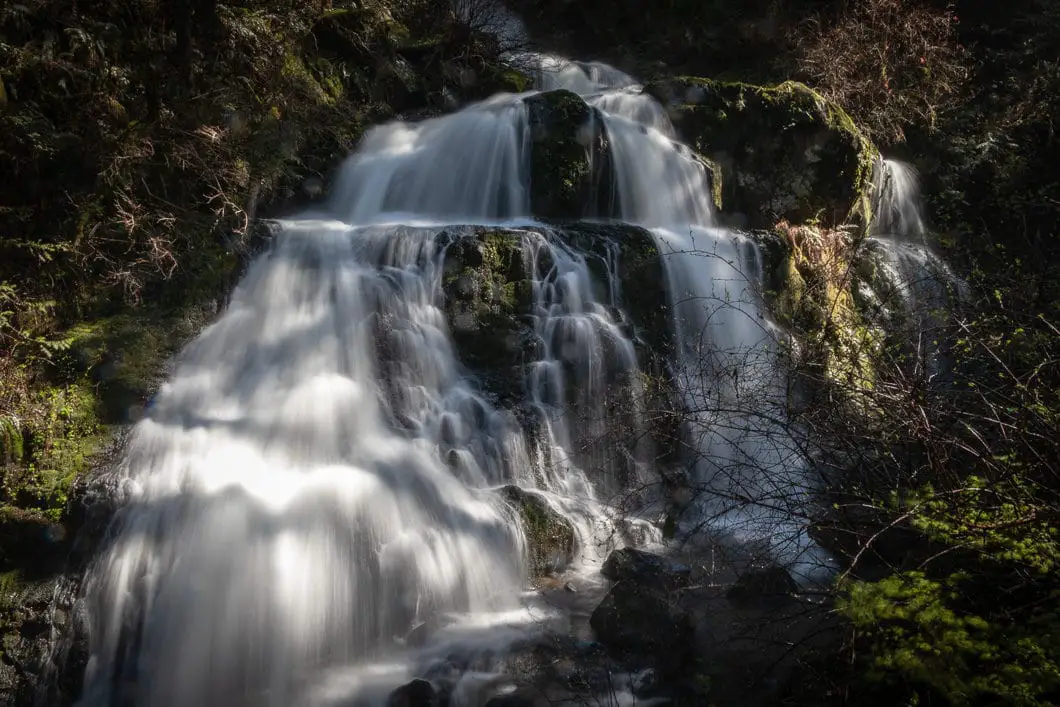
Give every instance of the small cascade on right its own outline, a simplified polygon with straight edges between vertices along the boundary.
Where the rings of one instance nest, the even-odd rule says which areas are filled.
[[[618,220],[649,229],[663,258],[674,317],[676,351],[672,357],[673,373],[683,398],[683,435],[688,447],[677,505],[676,533],[684,538],[734,544],[757,559],[785,564],[800,580],[813,581],[832,563],[807,535],[803,522],[815,490],[805,461],[786,426],[786,370],[775,344],[775,331],[759,295],[763,274],[763,256],[756,242],[747,235],[717,226],[712,199],[712,180],[706,164],[678,138],[665,108],[633,78],[610,66],[539,55],[534,74],[539,87],[577,92],[598,111],[610,145]]]
[[[965,296],[965,285],[928,244],[929,232],[925,222],[918,174],[913,166],[896,160],[882,159],[877,164],[874,175],[873,216],[865,246],[872,276],[864,283],[860,293],[890,328],[902,325],[903,320],[914,327],[910,340],[915,342],[923,370],[929,375],[939,372],[941,362],[938,330],[947,314]]]

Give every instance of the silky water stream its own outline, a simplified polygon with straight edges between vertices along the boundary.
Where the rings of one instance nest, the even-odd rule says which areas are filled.
[[[502,489],[517,486],[569,521],[576,538],[573,568],[588,580],[616,539],[614,500],[658,478],[642,446],[591,445],[620,421],[629,439],[644,431],[642,355],[622,303],[638,293],[621,292],[622,248],[614,242],[592,255],[569,245],[562,229],[533,223],[528,179],[531,145],[525,96],[501,95],[442,118],[374,127],[338,173],[323,215],[286,221],[236,289],[225,312],[184,350],[106,483],[122,506],[82,590],[90,653],[80,705],[87,707],[209,707],[382,704],[391,690],[415,676],[447,674],[452,705],[480,704],[505,652],[520,639],[568,620],[528,591],[529,551],[525,529]],[[685,407],[687,501],[677,534],[703,528],[767,546],[777,560],[797,568],[825,564],[791,513],[813,489],[782,427],[782,377],[768,320],[757,299],[762,257],[754,240],[715,225],[705,167],[676,137],[664,110],[629,77],[610,67],[538,56],[538,87],[574,89],[594,106],[608,136],[616,209],[609,217],[648,229],[664,261],[676,344],[670,367]],[[520,400],[502,401],[462,358],[445,301],[448,256],[457,243],[485,243],[486,231],[513,244],[529,287],[521,358],[514,371]],[[633,519],[641,542],[660,542],[660,530],[644,520],[661,508],[648,497]],[[425,640],[409,638],[425,623],[436,628]]]

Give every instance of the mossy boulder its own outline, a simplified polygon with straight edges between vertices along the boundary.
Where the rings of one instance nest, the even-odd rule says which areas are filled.
[[[790,81],[771,87],[691,77],[682,77],[648,85],[645,90],[668,106],[678,132],[692,146],[715,165],[721,177],[717,190],[724,212],[732,220],[754,228],[767,228],[781,220],[830,226],[851,222],[866,226],[871,217],[869,202],[873,168],[879,152],[842,108],[801,83]]]
[[[501,495],[519,515],[525,533],[528,546],[529,570],[532,577],[540,577],[565,569],[572,561],[577,548],[575,534],[570,522],[550,506],[541,495],[510,484],[501,490]]]
[[[532,148],[530,187],[531,211],[535,216],[547,218],[573,218],[610,214],[611,198],[609,156],[606,134],[596,113],[581,97],[570,91],[556,90],[527,97]]]
[[[526,263],[522,235],[517,231],[481,228],[441,233],[439,237],[446,248],[442,280],[443,304],[458,356],[462,362],[483,379],[491,390],[503,397],[512,397],[521,392],[521,365],[525,356],[533,356],[534,342],[532,327],[526,318],[531,306],[532,286]]]
[[[16,418],[8,416],[0,416],[0,467],[8,464],[20,462],[23,458],[25,445],[22,426]]]

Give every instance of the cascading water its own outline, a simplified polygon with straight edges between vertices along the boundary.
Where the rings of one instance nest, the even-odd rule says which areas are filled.
[[[892,278],[906,306],[926,312],[945,307],[951,302],[954,295],[960,296],[962,285],[943,260],[934,253],[926,242],[927,231],[922,214],[919,181],[913,166],[894,160],[882,160],[876,167],[874,190],[874,219],[870,229],[870,238],[881,246]]]
[[[528,215],[529,207],[525,170],[530,147],[526,107],[519,97],[502,94],[459,113],[459,118],[448,116],[411,124],[399,121],[374,128],[365,136],[358,151],[341,172],[333,191],[337,211],[344,221],[362,224],[385,218],[392,220],[502,219]]]
[[[486,612],[508,606],[520,587],[519,538],[501,507],[444,467],[435,449],[443,417],[471,396],[458,374],[441,313],[433,304],[436,275],[432,232],[350,229],[343,225],[295,224],[282,233],[275,248],[254,266],[234,295],[228,311],[185,352],[171,380],[160,391],[149,418],[134,431],[120,474],[127,497],[116,538],[88,586],[94,625],[84,704],[171,705],[296,704],[315,669],[371,657],[417,618],[443,611]],[[379,391],[374,323],[382,317],[398,322],[386,343],[392,347],[398,383],[412,397],[391,408]],[[387,417],[405,407],[422,411],[411,439],[394,431]]]
[[[924,362],[924,370],[930,375],[938,373],[941,365],[939,334],[935,331],[944,319],[943,314],[965,296],[965,285],[927,243],[927,232],[922,213],[920,188],[917,174],[913,166],[894,160],[882,160],[877,164],[874,176],[874,217],[866,247],[873,249],[879,267],[883,272],[881,291],[870,293],[882,310],[901,316],[911,315],[915,330],[909,333],[909,340],[918,341],[919,358]]]
[[[337,221],[291,221],[238,287],[226,312],[184,352],[145,420],[134,429],[112,482],[123,503],[108,546],[84,583],[91,652],[81,704],[85,707],[202,707],[380,702],[394,686],[451,655],[452,645],[499,647],[533,623],[522,597],[528,554],[516,514],[495,490],[511,483],[529,489],[573,522],[583,555],[590,555],[610,497],[642,482],[652,473],[634,451],[595,447],[618,414],[634,438],[642,426],[637,356],[617,300],[617,250],[606,254],[607,284],[594,280],[585,256],[564,244],[558,232],[528,224],[530,139],[523,97],[505,94],[441,119],[376,127],[340,171],[327,208]],[[675,137],[665,111],[627,76],[603,64],[560,64],[544,85],[574,88],[596,107],[609,139],[621,219],[650,228],[664,254],[679,334],[675,371],[692,414],[689,432],[699,453],[692,470],[704,490],[693,525],[712,515],[716,526],[746,539],[771,539],[782,560],[795,561],[807,542],[779,505],[801,497],[802,465],[775,424],[779,373],[755,292],[762,258],[752,240],[714,226],[706,168]],[[536,342],[524,365],[530,424],[491,402],[460,362],[441,303],[447,238],[475,237],[439,225],[505,221],[506,237],[519,239],[531,287],[530,329]],[[411,628],[443,615],[450,626],[419,649],[403,644]],[[781,530],[799,538],[790,552],[774,542]],[[455,690],[452,704],[472,704],[481,697]]]
[[[775,332],[762,309],[758,292],[762,275],[762,256],[756,242],[741,234],[717,227],[714,220],[711,185],[706,166],[678,140],[664,108],[632,78],[609,66],[544,57],[538,61],[538,74],[546,86],[579,92],[599,110],[611,145],[620,220],[650,228],[666,263],[679,349],[674,371],[685,398],[691,447],[695,450],[692,485],[698,488],[697,513],[685,513],[683,526],[699,532],[706,526],[744,542],[764,543],[775,559],[792,566],[798,576],[809,579],[831,563],[813,544],[801,523],[811,491],[804,460],[780,422],[785,419],[785,374],[773,345]]]

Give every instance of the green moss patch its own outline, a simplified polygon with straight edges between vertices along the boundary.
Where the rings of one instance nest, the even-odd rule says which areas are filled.
[[[554,218],[579,218],[592,210],[594,164],[602,164],[606,146],[597,121],[593,121],[593,109],[579,96],[567,90],[558,90],[527,97],[532,144],[531,171],[531,210],[536,216]]]
[[[744,214],[752,227],[770,227],[782,218],[794,223],[818,223],[829,226],[852,222],[868,225],[872,170],[879,153],[847,113],[840,107],[801,83],[790,81],[770,87],[692,77],[683,77],[650,85],[646,90],[672,107],[679,132],[699,152],[715,164],[722,178],[715,181],[717,194],[725,212]]]
[[[572,561],[576,548],[576,541],[573,529],[569,522],[549,506],[541,496],[515,486],[506,486],[501,491],[501,496],[517,511],[527,540],[531,577],[541,577],[556,571],[561,571]]]

